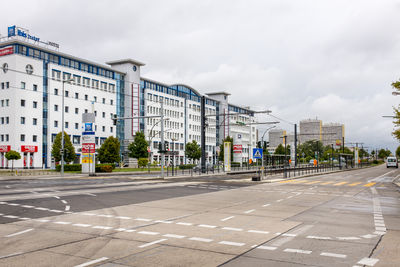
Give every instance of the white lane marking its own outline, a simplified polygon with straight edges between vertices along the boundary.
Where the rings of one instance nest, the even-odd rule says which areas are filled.
[[[331,237],[316,236],[308,236],[305,238],[314,239],[327,240],[331,240]]]
[[[287,199],[289,199],[293,197],[294,196],[288,196]]]
[[[162,242],[167,240],[169,239],[161,239],[148,243],[144,244],[140,246],[137,247],[142,248],[149,246]]]
[[[52,196],[55,197],[53,198],[60,199],[60,197],[56,196]]]
[[[191,237],[193,238],[189,238],[189,240],[203,242],[208,242],[206,243],[213,241],[212,239],[209,239],[197,237]]]
[[[340,254],[325,252],[323,252],[319,255],[324,256],[332,257],[341,258],[346,258],[347,256],[348,255]]]
[[[137,230],[133,229],[129,229],[129,230],[124,231],[130,233],[132,232],[135,232]]]
[[[85,193],[86,195],[95,196],[97,195],[90,193]]]
[[[23,253],[24,252],[16,252],[18,253],[7,254],[9,255],[0,256],[0,259],[11,257],[19,255]]]
[[[70,210],[70,206],[68,205],[66,205],[65,210],[65,211],[69,211]]]
[[[45,223],[50,221],[51,220],[45,219],[35,219],[36,221]]]
[[[142,231],[138,232],[138,234],[151,235],[157,235],[160,233],[156,232],[145,231]]]
[[[276,200],[276,202],[280,202],[284,200],[282,199],[278,199],[280,200]]]
[[[235,217],[236,216],[229,216],[231,217],[226,217],[226,218],[219,220],[222,221],[226,221]]]
[[[268,203],[266,204],[264,204],[263,207],[266,207],[271,205]]]
[[[312,252],[313,251],[304,250],[296,249],[292,249],[288,248],[283,251],[285,252],[294,253],[307,254],[311,254]]]
[[[198,226],[198,227],[209,228],[215,228],[218,226],[212,225],[201,224],[199,225]]]
[[[22,234],[29,232],[33,230],[33,228],[31,228],[29,229],[15,233],[4,236],[6,237],[11,237]]]
[[[88,227],[92,225],[88,224],[81,224],[77,223],[79,224],[73,224],[73,226],[82,227]]]
[[[245,245],[245,243],[241,243],[226,241],[222,241],[218,243],[221,244],[233,246],[241,246]]]
[[[94,216],[97,214],[91,213],[81,213],[81,215],[88,216]]]
[[[34,206],[28,205],[21,205],[21,207],[28,208],[34,208]]]
[[[296,237],[297,235],[298,234],[293,234],[286,233],[282,234],[282,236],[289,237]]]
[[[104,226],[95,226],[91,228],[96,229],[104,229],[105,230],[112,229],[112,227]]]
[[[255,209],[250,209],[252,210],[248,210],[243,213],[247,214],[251,213],[255,211]]]
[[[157,220],[153,222],[160,223],[169,224],[174,223],[172,221],[158,220]]]
[[[67,204],[67,201],[63,200],[60,201],[64,204]]]
[[[96,216],[101,217],[111,218],[115,216],[112,215],[101,214]]]
[[[239,228],[225,227],[221,228],[224,230],[237,231],[243,231],[243,229]]]
[[[342,240],[358,240],[361,238],[357,237],[337,237],[337,239]]]
[[[44,211],[49,210],[48,208],[38,207],[36,207],[33,209],[40,210]]]
[[[194,225],[192,223],[180,222],[176,223],[176,224],[180,225],[189,226]]]
[[[50,212],[61,213],[64,211],[58,210],[49,210]]]
[[[118,231],[122,231],[120,232],[125,231],[128,229],[124,228],[118,228],[113,230]]]
[[[249,230],[246,232],[253,233],[266,234],[270,233],[268,231],[264,231],[254,230]]]
[[[166,234],[162,236],[167,237],[181,239],[185,237],[186,236],[180,235],[170,234]]]
[[[18,219],[23,220],[30,220],[32,218],[25,217],[21,217]]]
[[[131,217],[119,216],[118,217],[114,217],[118,219],[122,219],[126,220],[133,219]]]
[[[14,206],[20,206],[20,204],[14,203],[10,203],[7,205]]]
[[[149,222],[153,220],[149,219],[141,218],[136,218],[134,220],[138,221],[142,221]]]
[[[275,250],[277,249],[277,247],[267,246],[266,246],[259,246],[255,248],[257,249],[272,250],[270,251]]]
[[[291,230],[292,234],[286,234],[286,236],[284,237],[282,237],[276,240],[270,245],[275,246],[277,246],[278,247],[294,239],[296,237],[292,236],[290,236],[294,234],[299,235],[307,231],[315,225],[305,225],[295,230]],[[276,235],[280,235],[282,233],[276,233]]]
[[[374,266],[379,260],[380,259],[372,258],[364,258],[357,263],[359,264],[369,266]]]
[[[95,264],[101,262],[108,260],[108,258],[107,257],[104,257],[91,261],[78,265],[74,266],[77,267],[83,267]]]
[[[377,235],[368,234],[366,235],[361,236],[361,237],[371,239],[369,238],[373,238],[377,236]]]
[[[18,216],[8,215],[6,215],[2,217],[13,219],[18,218],[20,218]]]
[[[53,223],[58,224],[64,225],[71,224],[71,222],[59,221]]]

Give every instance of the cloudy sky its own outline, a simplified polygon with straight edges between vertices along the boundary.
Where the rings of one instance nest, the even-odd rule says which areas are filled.
[[[325,122],[339,122],[345,124],[347,142],[362,142],[371,149],[383,147],[394,150],[399,144],[391,135],[393,128],[391,120],[381,115],[392,115],[392,107],[400,104],[400,97],[391,96],[391,82],[400,79],[400,2],[393,0],[338,0],[332,1],[318,0],[267,0],[263,1],[207,0],[170,0],[54,1],[16,1],[3,2],[0,33],[6,35],[8,25],[16,25],[30,29],[30,33],[43,39],[59,42],[61,51],[102,63],[112,59],[133,58],[146,63],[142,70],[142,76],[167,83],[182,83],[190,85],[203,93],[223,90],[231,93],[230,101],[238,105],[251,106],[256,110],[269,109],[277,116],[291,122],[317,117]],[[279,127],[292,131],[292,125],[282,122]],[[265,116],[259,119],[265,121],[272,119]]]

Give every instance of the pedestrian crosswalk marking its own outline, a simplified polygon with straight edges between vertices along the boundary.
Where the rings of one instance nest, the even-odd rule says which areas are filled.
[[[310,182],[305,184],[314,184],[322,182],[320,181],[314,181]]]
[[[363,186],[367,187],[370,187],[376,184],[375,182],[370,182],[372,183],[368,183]]]
[[[353,183],[348,185],[349,186],[355,186],[361,184],[361,182],[357,182]]]
[[[324,181],[316,180],[318,181],[306,180],[301,180],[289,179],[291,180],[280,181],[280,183],[293,184],[313,185],[314,184],[323,185],[342,186],[358,186],[371,187],[375,185],[377,183],[375,182],[365,183],[365,184],[362,182],[342,181],[341,182],[336,180],[337,181]]]
[[[330,181],[326,182],[320,184],[322,185],[325,185],[334,183],[334,181]]]
[[[349,182],[340,182],[333,185],[336,186],[343,185]]]

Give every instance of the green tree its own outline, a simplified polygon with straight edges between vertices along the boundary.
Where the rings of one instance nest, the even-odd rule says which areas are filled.
[[[364,149],[363,148],[359,149],[359,156],[361,159],[367,157],[369,157],[369,153]]]
[[[230,147],[231,145],[231,162],[233,159],[233,137],[227,136],[222,142],[222,144],[220,146],[220,151],[219,158],[218,156],[219,161],[224,161],[224,142],[229,142],[231,143]]]
[[[12,170],[13,172],[14,160],[17,160],[21,159],[21,156],[19,152],[12,150],[8,151],[5,155],[6,159],[8,160],[12,160]]]
[[[391,152],[389,150],[381,149],[378,151],[378,157],[382,159],[386,158],[386,157],[390,156]]]
[[[148,164],[148,159],[146,158],[139,158],[138,161],[138,166],[141,167],[146,167]]]
[[[185,154],[188,158],[193,160],[198,159],[196,160],[200,159],[201,155],[201,149],[200,147],[194,139],[193,141],[186,144],[185,149]]]
[[[274,154],[277,155],[284,155],[285,153],[285,149],[283,145],[281,144],[279,144],[275,150]]]
[[[147,149],[148,145],[147,141],[145,140],[145,136],[143,132],[136,132],[134,139],[134,142],[130,143],[128,147],[129,153],[129,157],[138,159],[141,158],[146,158],[148,157],[148,153]]]
[[[400,158],[400,145],[396,150],[396,157]]]
[[[71,142],[69,135],[65,132],[64,133],[64,161],[68,163],[74,161],[76,157],[75,150],[75,149]],[[57,162],[61,161],[61,147],[62,132],[61,132],[57,134],[57,135],[52,146],[52,148],[51,153],[55,160]]]
[[[324,151],[322,142],[318,140],[311,140],[305,142],[299,146],[298,150],[301,156],[315,158],[316,153],[320,155],[323,155]]]
[[[101,146],[98,152],[98,158],[101,163],[112,163],[119,162],[120,160],[120,143],[118,139],[112,136],[109,136],[104,142]]]
[[[395,138],[400,141],[400,109],[399,111],[400,106],[397,108],[393,107],[394,111],[394,120],[393,122],[395,126],[394,130],[392,133]],[[400,92],[400,80],[395,82],[394,82],[391,84],[392,88],[399,92]]]

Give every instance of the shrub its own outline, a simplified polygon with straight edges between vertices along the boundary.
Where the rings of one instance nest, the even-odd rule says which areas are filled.
[[[80,164],[68,164],[64,165],[64,171],[82,171],[82,165]],[[60,172],[61,170],[61,166],[60,164],[56,166],[56,171]]]
[[[112,172],[113,168],[112,164],[96,164],[95,171],[97,173]],[[115,164],[114,167],[115,169]]]
[[[138,166],[141,167],[146,167],[148,164],[148,159],[146,158],[139,158],[138,161]]]
[[[179,169],[191,169],[195,167],[197,165],[195,164],[186,164],[184,165],[179,165]]]

